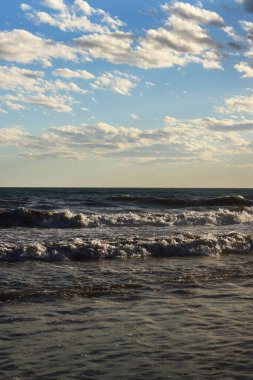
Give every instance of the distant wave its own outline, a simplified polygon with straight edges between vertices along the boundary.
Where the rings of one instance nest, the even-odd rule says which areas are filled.
[[[44,242],[38,242],[18,244],[3,243],[0,248],[0,261],[7,262],[13,262],[29,260],[44,261],[84,260],[113,259],[119,259],[150,256],[155,257],[165,257],[180,256],[185,257],[212,256],[226,254],[244,254],[253,253],[253,234],[232,233],[222,234],[217,235],[211,234],[200,235],[190,234],[183,234],[166,237],[154,238],[144,238],[134,237],[123,239],[108,240],[92,239],[87,240],[83,239],[74,239],[70,241]]]
[[[169,197],[154,197],[142,196],[124,195],[119,196],[114,196],[109,198],[111,201],[129,203],[149,205],[160,206],[171,208],[199,207],[212,207],[219,206],[217,207],[228,206],[253,206],[253,201],[245,198],[239,195],[231,196],[226,196],[211,198],[200,198],[196,199],[190,198],[186,199]]]
[[[195,226],[199,225],[206,226],[220,226],[227,225],[253,223],[253,207],[244,207],[246,208],[229,209],[221,208],[217,210],[201,211],[187,211],[179,213],[159,213],[155,212],[137,213],[132,212],[126,213],[119,213],[97,214],[88,215],[80,213],[76,214],[69,210],[61,211],[55,211],[37,210],[25,208],[19,208],[8,211],[4,211],[0,212],[0,228],[24,227],[29,228],[68,228],[70,229],[104,227],[122,227],[126,226],[130,227],[153,226]]]

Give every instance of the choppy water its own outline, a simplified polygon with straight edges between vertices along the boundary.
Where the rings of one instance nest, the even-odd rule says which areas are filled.
[[[252,307],[253,291],[253,190],[130,189],[0,189],[0,367],[1,379],[182,379],[252,379],[253,326]]]

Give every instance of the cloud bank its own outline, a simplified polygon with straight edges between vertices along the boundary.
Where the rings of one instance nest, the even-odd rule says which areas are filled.
[[[20,127],[6,128],[0,128],[0,145],[16,147],[17,153],[26,158],[52,158],[78,160],[89,158],[104,159],[120,158],[126,162],[140,163],[157,162],[178,162],[178,163],[199,161],[222,162],[230,159],[230,157],[242,154],[251,155],[253,151],[253,144],[243,137],[243,131],[253,131],[253,121],[244,119],[219,119],[213,118],[181,120],[166,116],[164,120],[165,125],[158,129],[143,129],[127,127],[118,127],[105,123],[100,123],[93,125],[67,125],[59,127],[52,127],[37,135],[29,133]]]

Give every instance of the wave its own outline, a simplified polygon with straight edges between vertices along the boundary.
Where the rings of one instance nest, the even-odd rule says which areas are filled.
[[[75,214],[69,210],[61,211],[55,211],[36,210],[25,208],[18,208],[13,210],[0,212],[0,228],[22,227],[37,228],[67,228],[71,229],[84,228],[109,227],[122,227],[126,226],[130,227],[153,226],[195,226],[199,225],[204,226],[219,226],[239,224],[253,223],[253,207],[247,207],[238,209],[230,210],[222,208],[217,210],[203,211],[190,211],[179,213],[154,213],[150,212],[142,213],[135,213],[131,212],[127,213],[95,214],[90,215],[81,213]]]
[[[237,206],[248,206],[248,207],[253,205],[253,201],[245,198],[239,195],[230,196],[226,196],[211,198],[199,198],[195,199],[191,198],[186,199],[169,197],[152,197],[140,196],[124,195],[119,196],[114,196],[109,198],[111,201],[129,203],[149,205],[160,206],[171,208],[199,207],[208,207]]]
[[[29,260],[40,261],[88,260],[109,259],[116,259],[151,256],[152,257],[164,257],[181,256],[185,257],[210,256],[214,256],[224,254],[253,253],[253,234],[232,233],[222,234],[217,235],[211,234],[200,235],[190,234],[180,234],[167,237],[153,238],[147,238],[131,237],[124,239],[112,240],[88,239],[74,239],[70,241],[46,242],[38,242],[18,244],[5,243],[0,246],[0,261],[5,262],[13,262]]]

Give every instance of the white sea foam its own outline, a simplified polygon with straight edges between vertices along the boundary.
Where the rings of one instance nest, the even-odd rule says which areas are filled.
[[[208,234],[198,235],[189,233],[157,238],[147,238],[131,237],[123,239],[108,240],[96,239],[74,239],[70,241],[44,242],[39,242],[16,244],[3,243],[0,248],[0,261],[13,261],[36,260],[50,261],[59,260],[80,260],[103,259],[110,259],[151,256],[156,257],[187,256],[212,256],[233,253],[253,253],[253,235],[238,233],[216,234]]]
[[[82,228],[105,227],[114,227],[126,226],[130,227],[153,226],[195,226],[199,225],[204,226],[218,226],[240,224],[249,224],[253,223],[253,207],[244,207],[246,208],[232,209],[221,208],[217,210],[199,211],[171,212],[145,212],[112,213],[102,214],[92,214],[74,213],[69,210],[59,211],[43,211],[24,208],[20,208],[10,211],[0,213],[0,224],[1,228],[22,227],[61,228]]]

